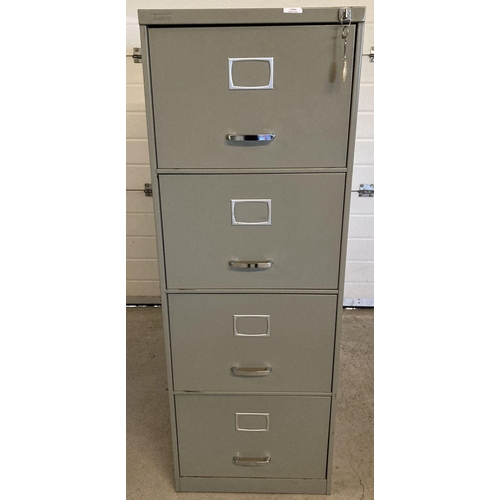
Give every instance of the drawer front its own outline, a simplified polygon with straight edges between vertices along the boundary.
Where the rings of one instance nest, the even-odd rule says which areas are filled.
[[[337,289],[341,236],[345,175],[341,173],[315,174],[288,174],[160,175],[161,206],[164,236],[168,288],[262,288]],[[248,265],[263,268],[239,268]]]
[[[332,366],[337,297],[333,296],[258,294],[199,294],[169,294],[170,330],[175,390],[220,391],[240,391],[261,392],[268,391],[331,392]]]
[[[334,168],[346,166],[348,128],[351,97],[351,77],[355,26],[351,25],[347,48],[347,81],[342,82],[343,43],[341,37],[342,26],[262,26],[202,28],[153,28],[149,30],[151,61],[151,74],[158,168],[258,168],[299,167]],[[274,140],[238,142],[227,140],[229,135],[259,135],[274,134]]]
[[[175,399],[181,476],[265,477],[280,478],[326,478],[326,471],[330,408],[330,398],[309,396],[239,396],[177,395]]]

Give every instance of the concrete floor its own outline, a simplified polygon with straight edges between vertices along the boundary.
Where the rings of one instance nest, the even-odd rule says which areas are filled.
[[[127,308],[127,500],[181,499],[186,500],[278,500],[301,500],[312,499],[319,500],[323,496],[288,494],[176,493],[174,489],[169,414],[161,312],[160,308],[147,307],[143,308]],[[374,479],[373,464],[373,309],[344,310],[340,363],[340,374],[334,448],[332,496],[335,500],[372,500]]]

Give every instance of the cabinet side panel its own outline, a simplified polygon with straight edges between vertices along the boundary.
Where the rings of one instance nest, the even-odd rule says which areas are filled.
[[[167,377],[171,427],[175,489],[179,492],[179,468],[176,421],[175,412],[175,400],[173,394],[173,383],[170,340],[168,303],[166,293],[167,288],[163,247],[163,237],[158,177],[156,173],[157,162],[155,132],[150,73],[150,62],[149,53],[148,30],[147,26],[141,26],[141,44],[143,55],[142,62],[143,66],[144,88],[150,162],[153,196],[154,212],[157,246],[159,274],[161,293],[161,301],[164,337],[166,353]]]
[[[346,175],[343,221],[339,271],[339,293],[337,307],[336,330],[334,348],[334,357],[332,387],[331,419],[328,451],[327,470],[327,495],[331,494],[332,469],[333,465],[333,445],[335,426],[336,406],[340,348],[340,341],[341,335],[346,262],[350,207],[350,202],[351,198],[350,193],[352,181],[357,117],[361,71],[364,28],[364,23],[357,24],[355,45],[352,94],[351,97],[350,126],[349,130],[347,163],[348,171]]]

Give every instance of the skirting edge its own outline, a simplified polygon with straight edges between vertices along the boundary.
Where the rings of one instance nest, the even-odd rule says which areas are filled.
[[[247,493],[283,493],[306,494],[327,494],[327,479],[292,479],[258,478],[233,478],[211,477],[179,477],[179,491],[184,492],[224,492]]]

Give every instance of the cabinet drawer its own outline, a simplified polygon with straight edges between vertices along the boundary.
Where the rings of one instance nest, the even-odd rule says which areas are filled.
[[[342,223],[345,174],[340,173],[290,174],[160,175],[161,206],[164,235],[167,279],[167,288],[264,288],[337,289]],[[262,268],[239,268],[247,262],[260,262],[249,266],[271,266]]]
[[[326,478],[327,449],[330,411],[330,398],[309,396],[224,396],[202,395],[177,395],[175,399],[177,419],[180,476],[266,477],[279,478]]]
[[[225,294],[169,294],[170,328],[174,384],[174,390],[219,391],[244,391],[331,392],[332,365],[337,297],[331,295],[315,296],[311,295]]]
[[[151,74],[158,168],[258,168],[298,167],[334,168],[346,166],[348,127],[351,101],[351,78],[354,36],[348,36],[347,55],[349,72],[346,83],[342,81],[341,72],[344,45],[341,41],[342,26],[263,26],[200,28],[154,28],[149,30]],[[226,138],[232,135],[275,134],[273,141],[231,142]],[[352,25],[351,34],[357,29]]]

